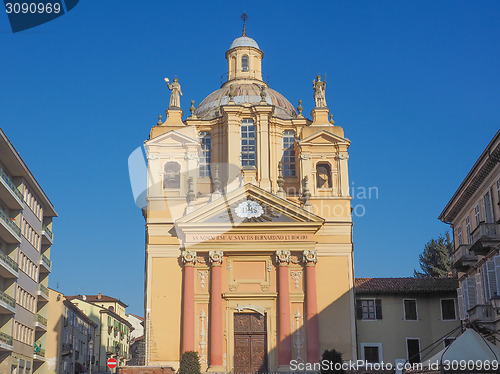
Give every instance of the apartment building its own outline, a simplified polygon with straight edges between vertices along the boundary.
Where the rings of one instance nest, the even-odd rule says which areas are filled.
[[[87,315],[97,326],[94,347],[98,371],[106,371],[106,363],[109,358],[115,358],[118,362],[118,367],[125,366],[131,359],[130,350],[130,335],[133,328],[131,323],[126,318],[126,309],[127,305],[115,298],[100,294],[96,295],[86,295],[66,296],[70,301]]]
[[[457,291],[458,296],[460,319],[467,323],[473,323],[486,335],[491,335],[500,330],[500,314],[495,311],[492,302],[500,292],[500,161],[500,131],[498,131],[478,159],[438,218],[452,227],[455,245],[455,250],[453,256],[453,266],[458,275],[460,285]]]
[[[397,359],[413,363],[421,362],[444,348],[453,341],[455,336],[461,333],[460,323],[457,313],[457,299],[456,290],[459,282],[454,278],[357,278],[355,282],[356,300],[358,359],[374,363],[384,362],[394,365]],[[432,349],[423,350],[430,345]]]
[[[65,298],[63,294],[55,290],[50,289],[48,327],[46,353],[46,374],[72,374],[76,372],[87,372],[91,371],[97,374],[98,364],[94,352],[94,345],[96,340],[95,335],[97,324],[88,317],[75,305]]]
[[[52,227],[52,219],[57,215],[51,202],[4,132],[0,128],[0,372],[20,374],[42,373],[45,367],[45,353],[49,294],[48,285],[48,278],[51,271],[50,251],[53,240]]]

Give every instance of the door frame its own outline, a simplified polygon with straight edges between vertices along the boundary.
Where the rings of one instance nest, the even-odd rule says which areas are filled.
[[[277,293],[270,293],[266,294],[223,294],[224,298],[227,300],[226,311],[226,370],[230,371],[234,371],[234,313],[256,313],[256,311],[248,309],[238,310],[238,305],[255,305],[265,309],[266,321],[267,364],[267,370],[272,371],[276,370],[276,350],[277,346],[276,341],[276,303]]]

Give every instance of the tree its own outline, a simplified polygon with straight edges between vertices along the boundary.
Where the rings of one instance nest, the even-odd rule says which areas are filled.
[[[193,351],[188,351],[183,353],[181,359],[178,374],[200,374],[201,370],[198,353]]]
[[[326,350],[323,352],[321,362],[328,361],[328,369],[321,367],[320,373],[323,374],[332,373],[341,374],[345,374],[345,370],[341,366],[343,362],[342,353],[333,349],[331,350]],[[338,364],[336,368],[336,364]]]
[[[419,256],[420,265],[422,272],[414,271],[414,277],[447,277],[452,268],[452,254],[454,250],[454,245],[451,239],[448,231],[443,235],[439,235],[437,239],[432,239],[425,244],[424,251]]]

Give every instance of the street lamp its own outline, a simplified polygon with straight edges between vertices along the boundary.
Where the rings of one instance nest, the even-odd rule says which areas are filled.
[[[497,315],[500,314],[500,296],[495,292],[493,296],[491,298],[491,303],[493,307],[496,311]]]
[[[92,360],[94,344],[93,340],[90,340],[88,344],[89,350],[89,374],[92,374],[92,367],[93,363]]]

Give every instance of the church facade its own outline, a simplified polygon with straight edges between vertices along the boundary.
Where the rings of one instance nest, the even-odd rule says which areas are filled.
[[[330,118],[325,96],[326,83],[318,76],[314,82],[314,108],[309,119],[303,115],[300,103],[297,109],[282,95],[268,86],[262,79],[262,53],[256,41],[244,34],[234,40],[226,54],[228,66],[227,81],[196,108],[191,101],[190,115],[184,120],[180,106],[181,82],[167,83],[172,92],[166,119],[160,118],[145,144],[148,162],[147,206],[144,210],[146,225],[145,339],[146,366],[170,365],[178,369],[182,352],[197,351],[204,371],[264,372],[289,369],[291,362],[319,362],[322,352],[333,348],[342,352],[345,360],[356,359],[352,225],[348,175],[348,148],[350,143],[341,127]]]

